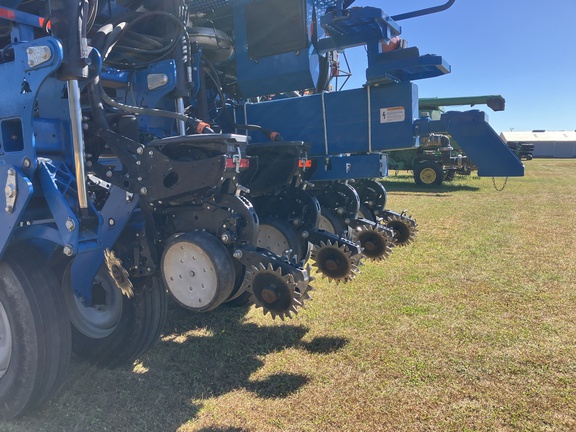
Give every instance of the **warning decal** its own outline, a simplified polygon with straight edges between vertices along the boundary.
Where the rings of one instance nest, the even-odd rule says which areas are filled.
[[[380,111],[380,123],[384,123],[403,122],[405,119],[405,111],[404,107],[401,106],[397,107],[381,108]]]

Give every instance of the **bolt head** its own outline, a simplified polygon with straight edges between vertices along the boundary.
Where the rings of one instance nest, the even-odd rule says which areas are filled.
[[[9,184],[5,186],[5,194],[8,198],[12,198],[15,196],[16,192],[14,186],[15,185]]]
[[[235,252],[234,250],[233,257],[237,259],[238,259],[242,258],[243,254],[241,250],[236,250]]]
[[[68,230],[69,231],[73,231],[75,228],[75,223],[73,219],[69,218],[66,221],[65,225]]]

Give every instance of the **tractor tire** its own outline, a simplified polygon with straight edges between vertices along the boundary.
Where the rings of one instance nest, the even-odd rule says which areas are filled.
[[[287,250],[292,251],[287,255],[289,259],[296,256],[298,262],[304,258],[303,245],[295,228],[286,220],[275,218],[266,218],[260,221],[258,238],[257,241],[257,246],[268,250],[279,256],[283,256]]]
[[[71,353],[71,337],[69,320],[58,281],[41,256],[32,247],[21,247],[7,251],[0,263],[0,419],[10,420],[22,415],[43,403],[58,390],[69,369]]]
[[[414,169],[414,177],[416,184],[421,185],[428,186],[437,185],[441,185],[444,179],[444,174],[441,166],[433,161],[424,161],[417,164]]]
[[[64,272],[63,287],[65,299],[69,311],[72,328],[72,349],[75,354],[93,363],[109,367],[117,367],[130,364],[144,353],[159,337],[165,322],[167,310],[167,297],[164,288],[158,278],[151,277],[134,279],[134,296],[130,299],[122,293],[108,272],[107,266],[103,265],[94,279],[94,287],[101,290],[103,302],[92,307],[85,307],[74,294],[70,283],[68,270]]]

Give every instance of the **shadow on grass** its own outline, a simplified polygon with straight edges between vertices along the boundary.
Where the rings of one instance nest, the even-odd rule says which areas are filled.
[[[259,379],[251,376],[264,365],[263,356],[291,348],[304,350],[311,354],[331,354],[348,344],[347,339],[324,337],[307,342],[301,341],[308,331],[307,327],[288,322],[281,326],[260,326],[244,321],[248,308],[233,308],[223,307],[208,314],[194,314],[181,308],[171,309],[163,337],[136,365],[112,370],[97,367],[79,359],[73,359],[70,377],[59,396],[42,409],[19,421],[4,424],[0,421],[0,430],[8,432],[39,431],[159,431],[173,431],[184,425],[193,423],[203,408],[209,411],[212,404],[211,399],[235,391],[248,391],[263,399],[285,398],[309,383],[309,378],[302,374],[286,372],[275,373]],[[243,429],[217,426],[206,430],[239,431]]]
[[[446,181],[437,186],[428,186],[416,184],[412,176],[402,175],[389,177],[390,180],[383,180],[382,183],[388,192],[411,192],[429,194],[435,196],[441,196],[450,192],[463,191],[476,191],[481,188],[460,182],[458,177],[453,181]],[[471,181],[468,177],[465,182]]]

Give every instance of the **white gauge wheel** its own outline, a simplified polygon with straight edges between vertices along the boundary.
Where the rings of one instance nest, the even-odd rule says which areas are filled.
[[[214,309],[228,299],[232,293],[235,283],[235,270],[231,255],[226,248],[215,236],[203,231],[193,231],[183,234],[174,236],[168,240],[161,261],[162,275],[166,286],[173,297],[181,306],[196,312],[204,312]]]
[[[218,275],[211,259],[205,251],[199,246],[193,243],[182,241],[174,244],[166,250],[163,262],[163,269],[166,283],[169,290],[175,299],[187,307],[194,309],[200,309],[211,303],[217,294]]]

